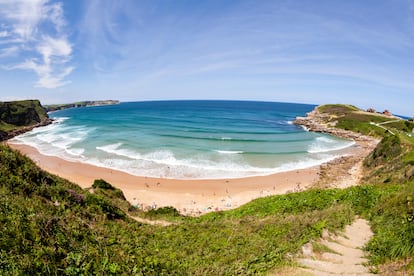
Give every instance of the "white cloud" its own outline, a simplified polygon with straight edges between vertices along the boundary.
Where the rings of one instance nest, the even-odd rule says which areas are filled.
[[[71,83],[63,79],[73,71],[74,67],[65,65],[70,59],[70,57],[72,50],[71,46],[66,39],[56,39],[47,36],[43,38],[42,43],[38,46],[37,51],[41,54],[42,58],[41,60],[34,58],[27,60],[22,63],[10,68],[11,69],[33,70],[39,77],[36,87],[55,88]],[[64,65],[66,66],[59,66]]]
[[[48,19],[55,24],[55,28],[59,31],[66,25],[66,21],[64,19],[62,4],[60,3],[55,3],[50,5],[44,6],[43,10],[43,14],[44,14],[48,15]]]
[[[0,58],[10,57],[16,55],[18,51],[18,47],[13,46],[11,47],[0,49]]]
[[[9,36],[9,33],[6,31],[0,31],[0,38],[3,38]]]
[[[49,36],[45,36],[42,42],[40,46],[39,44],[38,51],[41,53],[45,56],[47,55],[52,56],[70,56],[72,50],[71,46],[68,41],[64,38],[53,38]]]
[[[47,0],[0,0],[0,39],[7,38],[0,45],[7,45],[0,53],[0,58],[15,56],[20,57],[7,62],[14,64],[4,66],[9,70],[13,70],[17,69],[28,70],[35,72],[39,78],[35,85],[37,87],[50,88],[54,88],[69,84],[64,79],[73,71],[74,67],[69,65],[72,57],[72,46],[64,29],[66,23],[63,12],[63,8],[61,3],[51,3]]]
[[[0,5],[1,9],[0,13],[5,20],[11,25],[12,31],[13,34],[19,37],[24,41],[30,40],[30,39],[35,31],[35,29],[39,22],[42,18],[42,7],[46,4],[47,0],[0,0]]]

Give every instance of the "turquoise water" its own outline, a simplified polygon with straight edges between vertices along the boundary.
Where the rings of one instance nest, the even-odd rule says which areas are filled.
[[[352,146],[353,142],[322,134],[313,133],[291,123],[296,116],[303,116],[316,106],[310,105],[283,103],[224,101],[160,101],[156,102],[138,102],[122,103],[118,105],[69,109],[49,114],[56,120],[54,124],[33,130],[14,139],[14,143],[24,143],[35,147],[43,154],[56,156],[72,161],[77,161],[120,170],[134,175],[183,179],[202,179],[243,177],[269,174],[313,166],[333,159],[343,154],[345,148]]]

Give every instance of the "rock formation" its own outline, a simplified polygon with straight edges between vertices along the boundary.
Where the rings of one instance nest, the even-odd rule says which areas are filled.
[[[328,113],[324,113],[320,112],[318,108],[316,108],[311,112],[307,113],[307,117],[298,117],[294,120],[294,124],[302,126],[308,130],[311,131],[325,133],[340,137],[357,141],[372,141],[373,139],[372,137],[363,135],[355,132],[337,128],[335,126],[337,121],[332,120],[334,115]]]
[[[24,101],[0,102],[0,141],[6,140],[23,133],[31,130],[36,127],[41,126],[49,125],[52,121],[48,116],[45,109],[42,106],[38,100],[26,100]]]

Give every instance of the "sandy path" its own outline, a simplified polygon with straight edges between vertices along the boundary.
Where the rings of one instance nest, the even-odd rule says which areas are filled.
[[[139,217],[135,217],[135,216],[128,215],[130,218],[138,222],[151,225],[166,226],[168,226],[173,225],[178,223],[171,222],[164,220],[152,220]],[[127,212],[124,213],[128,214]]]
[[[369,241],[373,234],[367,221],[363,219],[357,218],[351,225],[347,226],[343,235],[330,235],[325,233],[319,242],[335,252],[336,253],[330,253],[326,252],[320,255],[314,253],[310,244],[305,245],[302,249],[304,257],[299,259],[299,263],[306,268],[302,272],[307,272],[311,275],[375,275],[370,272],[369,267],[362,265],[368,261],[364,257],[364,253],[361,248]]]

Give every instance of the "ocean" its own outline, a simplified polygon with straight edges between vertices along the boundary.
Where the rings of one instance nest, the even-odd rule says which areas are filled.
[[[54,123],[45,127],[38,128],[14,138],[12,142],[30,145],[36,148],[44,155],[56,156],[71,161],[76,161],[114,169],[141,176],[181,179],[205,179],[234,178],[265,175],[314,166],[331,160],[344,154],[346,148],[351,147],[355,142],[324,134],[309,132],[304,128],[291,124],[296,116],[302,116],[314,109],[315,105],[269,102],[234,101],[153,101],[151,102],[127,102],[117,105],[89,107],[68,109],[51,113],[49,117],[56,119]]]

